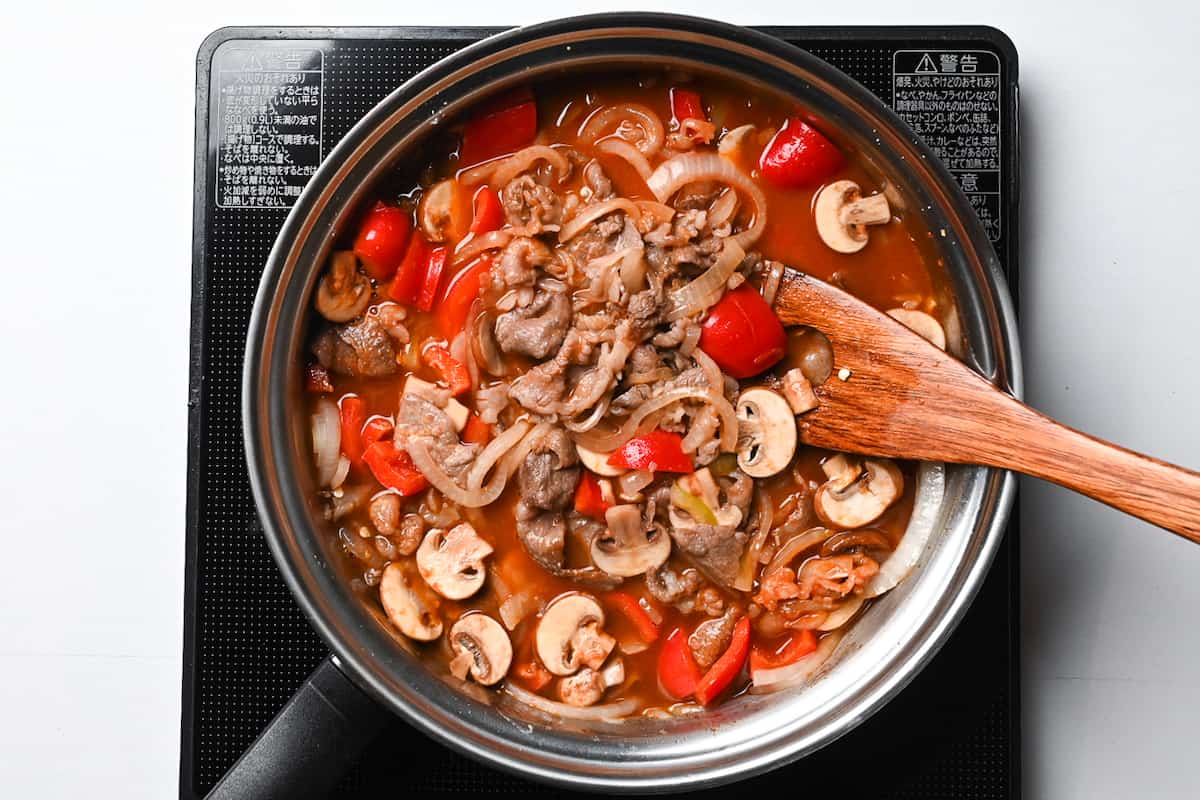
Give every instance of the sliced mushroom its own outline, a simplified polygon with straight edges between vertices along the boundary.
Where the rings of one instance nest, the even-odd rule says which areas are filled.
[[[818,400],[811,383],[800,368],[793,368],[783,375],[783,393],[793,413],[797,415],[805,413],[814,409],[818,406]]]
[[[422,578],[439,594],[449,599],[464,599],[471,596],[481,588],[486,577],[483,559],[494,551],[492,546],[481,538],[470,523],[460,523],[446,532],[436,528],[427,533],[416,553],[416,562]]]
[[[615,639],[602,631],[605,619],[603,611],[594,598],[581,594],[567,594],[556,599],[544,611],[536,632],[535,645],[538,657],[551,673],[561,676],[572,675],[583,666],[599,669],[615,645]]]
[[[867,226],[888,223],[892,217],[886,196],[882,193],[863,198],[858,185],[852,181],[842,180],[827,185],[818,193],[814,205],[814,214],[818,233],[827,246],[839,253],[854,253],[865,247],[869,238]]]
[[[864,472],[847,485],[837,488],[846,478],[839,476],[822,485],[814,495],[814,508],[819,518],[827,524],[845,529],[851,529],[868,525],[880,517],[884,511],[899,499],[903,490],[903,477],[898,467],[889,460],[866,460],[864,464]]]
[[[442,634],[443,624],[432,604],[425,601],[418,587],[399,563],[394,562],[387,565],[383,572],[379,587],[381,603],[390,621],[405,635],[418,641],[432,641]]]
[[[460,670],[465,659],[470,673],[480,685],[494,685],[503,678],[511,665],[513,654],[511,642],[504,628],[494,618],[482,613],[469,613],[460,618],[450,630],[449,640],[452,649],[456,655],[451,664],[451,672],[455,671],[456,661]]]
[[[828,484],[834,489],[841,490],[853,483],[863,472],[861,463],[842,453],[837,453],[827,458],[821,463],[821,467],[828,480]]]
[[[367,276],[358,271],[358,257],[351,251],[338,251],[331,255],[327,272],[321,279],[317,288],[315,300],[316,309],[327,319],[336,323],[347,322],[361,315],[368,306],[371,295],[371,285]]]
[[[768,477],[782,471],[790,462],[795,451],[797,442],[797,431],[795,417],[786,400],[777,393],[765,388],[756,388],[742,392],[738,399],[737,416],[739,421],[738,452],[737,462],[744,473],[754,478]]]
[[[635,504],[622,504],[607,509],[605,516],[608,527],[606,532],[593,538],[590,549],[593,562],[598,568],[611,575],[619,577],[631,577],[640,575],[663,564],[669,556],[671,548],[671,538],[657,526],[649,529],[643,522],[640,507]]]
[[[609,465],[608,460],[612,454],[594,451],[576,443],[576,451],[584,467],[597,475],[608,477],[616,477],[621,475],[627,470]]]
[[[622,684],[626,678],[623,662],[618,659],[601,671],[591,668],[583,668],[576,675],[564,678],[559,682],[559,696],[565,703],[575,706],[589,706],[599,701],[607,689]]]
[[[439,182],[424,192],[418,205],[418,216],[419,224],[426,237],[433,242],[444,242],[448,236],[448,229],[454,222],[454,207],[456,191],[456,181],[451,178]]]
[[[469,410],[461,403],[449,395],[448,391],[428,382],[411,375],[405,381],[402,394],[414,394],[432,403],[442,409],[450,418],[456,430],[461,431],[465,426],[470,414]]]
[[[920,311],[902,308],[887,310],[887,314],[901,323],[942,350],[946,350],[946,337],[942,326],[930,315]]]

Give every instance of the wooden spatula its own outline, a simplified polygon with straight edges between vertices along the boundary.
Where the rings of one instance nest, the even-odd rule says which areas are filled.
[[[821,331],[833,345],[834,375],[815,390],[820,406],[798,418],[801,441],[823,448],[885,457],[984,465],[1008,469],[1049,480],[1200,543],[1200,474],[1121,448],[1067,427],[1026,406],[903,325],[842,290],[810,276],[786,270],[774,304],[784,325],[806,325]]]

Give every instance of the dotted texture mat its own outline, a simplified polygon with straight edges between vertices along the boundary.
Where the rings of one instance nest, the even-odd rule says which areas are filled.
[[[216,33],[201,50],[198,67],[192,365],[183,719],[180,797],[203,797],[328,652],[310,628],[280,577],[264,543],[246,476],[240,414],[240,378],[246,327],[260,272],[290,204],[286,185],[303,185],[305,164],[327,153],[360,117],[401,82],[485,32],[430,29],[236,29]],[[962,626],[928,668],[884,710],[834,744],[795,764],[723,792],[802,787],[805,793],[851,789],[856,798],[1011,798],[1018,792],[1015,530],[1010,532],[988,579]],[[958,141],[957,148],[980,146],[981,161],[957,172],[986,222],[1001,220],[993,240],[1016,289],[1016,62],[1007,40],[988,29],[775,29],[768,29],[833,63],[891,104],[901,99],[906,118],[927,138],[954,123],[927,111],[918,92],[962,85],[956,78],[975,52],[978,72],[997,71],[997,106],[974,110],[984,136],[993,117],[1000,133],[990,174],[988,142]],[[444,748],[398,721],[375,742],[343,783],[338,797],[378,796],[381,790],[462,796],[507,794],[541,798],[565,794],[489,769]],[[276,137],[282,158],[256,151],[230,155],[239,130],[234,87],[247,75],[306,74],[320,101],[296,100],[295,117],[280,121],[292,138]],[[297,167],[287,179],[265,164],[290,162]],[[240,208],[248,202],[278,207]]]

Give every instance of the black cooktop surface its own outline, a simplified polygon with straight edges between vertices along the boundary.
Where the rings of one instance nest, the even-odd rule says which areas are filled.
[[[245,335],[254,293],[271,244],[295,198],[321,159],[363,114],[402,82],[428,65],[495,30],[435,28],[262,28],[222,29],[208,38],[198,56],[184,663],[180,798],[202,798],[327,653],[277,573],[258,523],[243,456],[240,408],[240,378]],[[737,786],[739,793],[786,787],[790,794],[876,798],[1011,798],[1019,795],[1017,537],[1014,523],[980,593],[959,629],[928,667],[888,706],[836,743],[789,766]],[[846,72],[891,105],[951,168],[986,227],[1017,295],[1017,54],[1004,34],[989,28],[779,28],[763,30],[805,48]],[[565,794],[477,764],[439,745],[397,719],[345,779],[337,797],[363,797],[389,791],[406,794],[561,796]]]

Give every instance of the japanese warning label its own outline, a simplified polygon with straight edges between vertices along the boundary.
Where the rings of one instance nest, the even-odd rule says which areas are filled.
[[[220,208],[286,208],[292,206],[321,161],[323,54],[318,49],[261,47],[252,49],[231,49],[220,52],[214,83],[218,96],[217,128],[216,203]]]
[[[893,54],[893,109],[903,118],[946,165],[955,177],[981,220],[991,241],[999,241],[1001,234],[1001,107],[1002,99],[999,58],[991,52],[979,50],[900,50]]]

